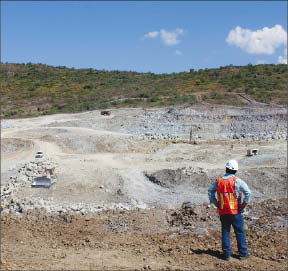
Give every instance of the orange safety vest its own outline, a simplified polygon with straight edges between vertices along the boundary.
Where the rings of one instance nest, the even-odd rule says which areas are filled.
[[[227,214],[231,214],[235,215],[238,214],[238,201],[235,190],[235,182],[236,178],[237,177],[233,176],[232,177],[228,179],[218,178],[217,181],[217,190],[219,206],[218,210],[220,215]]]

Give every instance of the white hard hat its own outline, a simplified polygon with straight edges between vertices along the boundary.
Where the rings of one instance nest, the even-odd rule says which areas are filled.
[[[229,160],[226,164],[226,168],[229,168],[227,169],[238,171],[238,162],[235,160]]]

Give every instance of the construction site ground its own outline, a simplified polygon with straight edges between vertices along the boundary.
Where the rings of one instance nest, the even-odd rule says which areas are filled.
[[[273,106],[258,106],[242,108],[222,106],[205,107],[195,106],[190,108],[132,109],[113,109],[110,116],[101,116],[100,111],[46,116],[28,119],[1,120],[1,270],[203,270],[287,270],[287,113],[285,108]],[[216,208],[209,205],[207,190],[215,178],[224,174],[225,164],[228,159],[236,159],[240,162],[238,176],[246,182],[252,191],[252,201],[243,213],[248,247],[252,257],[243,261],[239,261],[236,241],[233,230],[230,231],[233,253],[229,263],[221,259],[221,227]],[[47,159],[55,165],[57,180],[50,188],[32,188],[25,170]],[[248,157],[246,149],[258,149],[258,155]],[[34,158],[37,151],[45,153],[43,158]],[[192,202],[189,209],[181,204],[186,201]],[[20,185],[12,187],[9,183],[13,180]]]

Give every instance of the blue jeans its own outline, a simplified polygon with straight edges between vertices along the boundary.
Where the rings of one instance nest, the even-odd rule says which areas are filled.
[[[246,244],[246,241],[244,227],[244,222],[243,217],[241,213],[234,215],[230,214],[220,215],[220,219],[222,227],[222,249],[224,254],[227,258],[231,256],[232,250],[230,244],[230,231],[231,225],[233,226],[237,241],[238,253],[239,251],[240,256],[245,256],[248,252]]]

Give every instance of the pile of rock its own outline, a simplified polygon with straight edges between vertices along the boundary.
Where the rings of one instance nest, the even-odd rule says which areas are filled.
[[[57,166],[48,159],[41,159],[43,158],[32,161],[26,164],[21,168],[20,167],[19,172],[22,176],[22,180],[25,182],[32,182],[35,177],[39,177],[44,176],[47,174],[47,169],[54,168]]]
[[[146,205],[142,204],[133,205],[132,203],[120,203],[100,204],[102,205],[94,204],[86,204],[82,203],[74,204],[60,204],[56,202],[51,199],[44,199],[39,197],[35,197],[20,199],[15,196],[7,199],[3,201],[1,205],[3,213],[17,214],[17,215],[33,210],[44,211],[49,213],[60,214],[80,214],[84,215],[98,212],[100,211],[113,209],[116,210],[125,210],[146,209],[147,207]]]
[[[217,214],[214,210],[210,210],[210,206],[206,203],[200,205],[196,205],[188,201],[184,202],[183,201],[181,208],[175,210],[171,210],[170,213],[167,217],[168,223],[172,226],[196,226],[197,221],[199,223],[203,226],[205,221],[207,227],[210,223],[215,224],[213,223],[217,221],[217,223],[219,223],[216,218],[217,218]],[[201,233],[202,230],[198,229],[198,233]],[[197,234],[197,229],[196,232]]]
[[[161,140],[176,141],[181,139],[180,136],[176,135],[160,133],[161,134],[153,133],[148,132],[150,133],[145,133],[143,137],[142,138],[142,139],[149,140]]]
[[[48,168],[52,168],[57,166],[48,159],[39,159],[34,161],[29,162],[19,169],[17,176],[11,176],[9,180],[6,185],[1,186],[1,204],[2,208],[5,208],[19,210],[19,203],[13,201],[15,192],[16,192],[22,187],[31,185],[35,177],[40,177],[45,175]]]
[[[17,177],[13,177],[11,176],[8,183],[5,186],[1,186],[1,200],[6,198],[10,196],[18,187],[23,186],[23,183],[19,181]]]
[[[250,139],[254,141],[266,140],[283,139],[287,139],[287,133],[283,132],[282,133],[278,132],[270,131],[272,132],[262,132],[248,133],[250,132],[236,133],[232,134],[229,136],[228,137],[232,139]]]
[[[207,170],[203,168],[199,167],[193,167],[189,166],[191,167],[184,167],[180,169],[182,174],[189,176],[190,176],[194,173],[199,174],[207,174]]]

